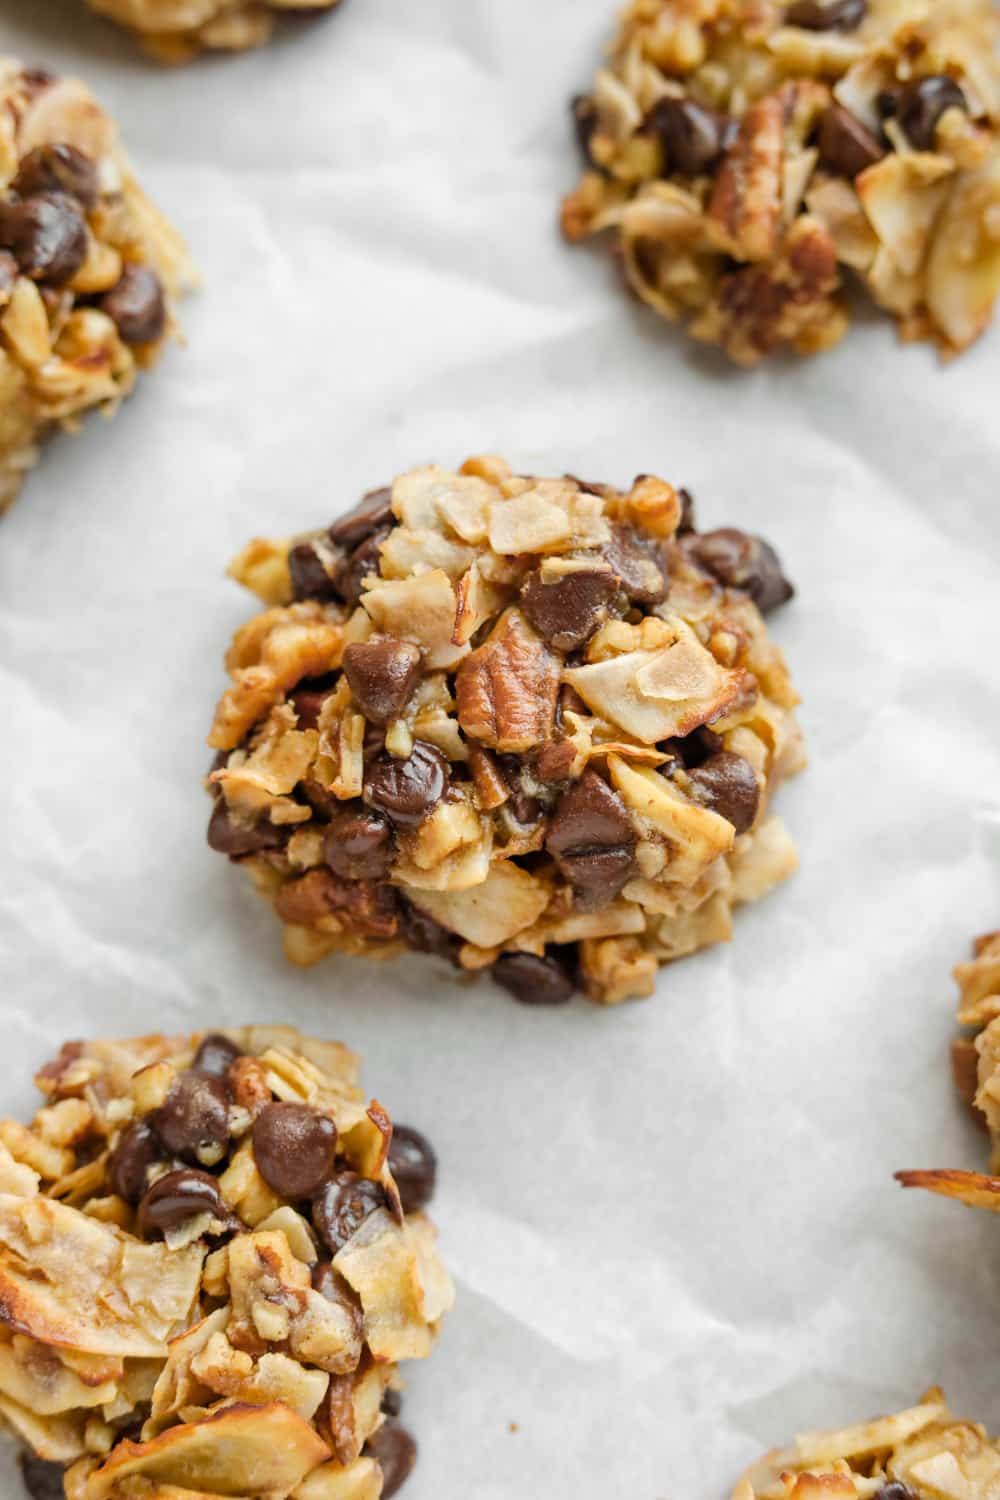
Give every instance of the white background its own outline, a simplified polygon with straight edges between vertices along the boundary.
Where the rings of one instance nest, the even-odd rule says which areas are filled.
[[[577,172],[565,101],[587,81],[611,22],[610,0],[357,0],[254,55],[161,72],[75,0],[0,0],[4,50],[89,79],[120,122],[143,181],[189,237],[205,286],[183,311],[189,347],[171,352],[114,421],[53,442],[0,531],[0,792],[5,1104],[30,1108],[29,1073],[66,1037],[277,1018],[345,1039],[366,1056],[366,1080],[397,1116],[429,1131],[442,1157],[437,1216],[460,1298],[433,1360],[412,1370],[407,1413],[423,1451],[406,1499],[719,1500],[746,1460],[798,1427],[858,1419],[912,1399],[937,1378],[966,1412],[1000,1425],[996,1323],[1000,1308],[1000,1224],[893,1185],[895,1167],[984,1164],[984,1144],[951,1095],[946,1059],[954,996],[949,970],[974,933],[1000,924],[998,332],[948,370],[871,317],[832,355],[741,374],[691,346],[621,297],[605,256],[560,243],[556,205]],[[332,960],[305,974],[284,966],[276,920],[205,842],[204,745],[229,635],[254,607],[221,572],[247,537],[319,526],[402,467],[495,449],[525,469],[625,482],[644,469],[693,488],[704,526],[738,523],[774,540],[801,592],[773,624],[799,683],[812,766],[778,801],[803,850],[801,874],[738,921],[735,943],[664,971],[656,999],[604,1012],[586,1004],[536,1013],[420,959],[385,968]]]

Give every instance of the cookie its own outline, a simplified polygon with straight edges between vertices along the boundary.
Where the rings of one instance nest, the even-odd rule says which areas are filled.
[[[467,973],[484,970],[521,1001],[566,1001],[576,985],[601,1004],[652,994],[658,965],[730,937],[733,906],[761,897],[795,869],[795,846],[769,806],[777,785],[803,764],[794,689],[762,616],[792,595],[772,547],[740,530],[695,531],[689,496],[645,475],[626,491],[573,479],[518,476],[496,458],[474,458],[455,474],[435,466],[414,469],[369,495],[327,529],[281,541],[253,541],[230,568],[268,607],[237,632],[225,661],[232,679],[218,706],[209,741],[218,753],[208,782],[215,799],[209,845],[245,868],[284,924],[288,958],[305,965],[333,952],[388,958],[409,948],[443,955]]]
[[[926,1393],[917,1406],[842,1430],[810,1432],[797,1437],[791,1447],[769,1454],[747,1471],[734,1490],[730,1500],[942,1500],[945,1496],[965,1500],[988,1500],[1000,1482],[1000,1449],[982,1426],[954,1417],[941,1391],[935,1388]]]
[[[80,81],[51,75],[6,58],[0,61],[0,174],[4,177],[0,199],[0,511],[14,499],[27,470],[37,461],[39,440],[56,427],[73,430],[89,409],[113,412],[133,386],[139,371],[153,364],[172,328],[174,299],[194,278],[182,239],[142,192],[120,147],[116,126]]]
[[[186,63],[204,50],[241,51],[261,46],[271,38],[278,20],[283,16],[316,16],[334,9],[339,0],[86,0],[92,10],[132,30],[138,37],[145,51],[161,62],[171,64]]]
[[[607,230],[631,291],[666,319],[684,322],[693,338],[718,346],[738,364],[752,365],[780,348],[811,355],[832,347],[846,331],[851,313],[845,290],[856,281],[896,322],[903,338],[932,340],[946,355],[964,351],[987,327],[1000,286],[1000,70],[994,52],[1000,16],[991,0],[827,0],[633,0],[626,9],[607,64],[598,71],[590,93],[574,101],[575,125],[589,168],[562,208],[563,231],[573,241]]]
[[[399,1424],[398,1361],[428,1356],[453,1294],[423,1209],[434,1188],[434,1152],[418,1132],[393,1125],[381,1104],[367,1103],[357,1084],[357,1059],[339,1043],[311,1040],[284,1026],[250,1026],[219,1032],[68,1044],[35,1078],[46,1100],[28,1127],[13,1119],[0,1120],[0,1419],[25,1445],[24,1474],[29,1493],[79,1500],[266,1494],[270,1500],[377,1500],[394,1492],[412,1467],[416,1446]]]

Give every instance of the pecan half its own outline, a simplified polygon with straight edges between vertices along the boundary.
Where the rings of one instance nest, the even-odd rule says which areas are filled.
[[[560,664],[518,608],[510,608],[503,614],[487,640],[461,664],[455,681],[459,723],[466,736],[504,752],[522,752],[552,739],[559,684]]]
[[[777,96],[766,96],[748,109],[735,142],[731,146],[719,171],[709,209],[709,215],[724,248],[739,259],[752,261],[768,259],[775,247],[781,212],[784,119],[781,101]]]

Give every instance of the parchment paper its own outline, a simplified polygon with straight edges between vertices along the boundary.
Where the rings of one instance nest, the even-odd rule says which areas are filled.
[[[998,332],[948,370],[873,317],[823,359],[738,374],[624,300],[605,256],[559,242],[555,209],[578,169],[564,106],[587,82],[611,23],[611,0],[359,0],[257,54],[164,73],[74,0],[3,0],[3,49],[89,79],[118,118],[143,180],[189,236],[206,286],[183,310],[189,347],[171,353],[114,422],[53,443],[0,532],[0,633],[4,1108],[28,1110],[31,1072],[65,1037],[279,1018],[347,1040],[366,1057],[366,1083],[396,1114],[431,1133],[442,1159],[436,1214],[460,1296],[434,1359],[412,1369],[406,1414],[423,1452],[406,1500],[720,1500],[744,1463],[797,1428],[864,1418],[942,1381],[959,1409],[1000,1427],[1000,1223],[893,1185],[898,1166],[983,1165],[986,1147],[952,1096],[945,1059],[955,992],[948,973],[974,933],[1000,925]],[[693,488],[703,525],[745,525],[776,542],[801,592],[773,624],[798,680],[812,765],[778,800],[802,848],[802,873],[738,922],[735,943],[664,971],[656,999],[606,1011],[585,1004],[535,1013],[419,959],[385,968],[335,960],[302,974],[284,966],[276,920],[205,842],[204,743],[230,633],[254,608],[221,571],[247,537],[317,526],[402,467],[498,450],[527,470],[625,481],[645,469]]]

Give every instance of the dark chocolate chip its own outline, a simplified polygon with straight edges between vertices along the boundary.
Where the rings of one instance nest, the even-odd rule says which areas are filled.
[[[646,123],[655,133],[663,148],[666,173],[676,172],[686,176],[697,176],[710,171],[719,161],[725,148],[727,120],[692,99],[667,96],[660,99],[653,105],[646,118]]]
[[[425,1206],[433,1196],[436,1184],[437,1160],[433,1147],[426,1137],[413,1127],[395,1123],[388,1155],[388,1165],[397,1186],[404,1211],[410,1214]]]
[[[254,1159],[264,1181],[281,1197],[294,1201],[309,1197],[318,1191],[333,1169],[337,1143],[337,1127],[330,1117],[309,1105],[290,1102],[278,1102],[264,1106],[254,1121],[252,1136]]]
[[[74,198],[86,209],[92,208],[98,198],[98,179],[96,167],[89,157],[72,145],[64,143],[53,143],[34,148],[24,158],[10,187],[23,199],[44,192],[63,192]]]
[[[454,961],[460,942],[457,936],[418,908],[404,901],[400,909],[400,918],[402,933],[410,947],[417,951]]]
[[[20,202],[7,203],[0,214],[0,242],[12,251],[22,272],[36,280],[57,286],[71,279],[83,264],[87,253],[87,236],[86,227],[78,204],[65,193],[49,192],[37,194]]]
[[[493,964],[490,971],[495,982],[504,988],[520,1003],[535,1005],[560,1004],[569,1001],[574,993],[575,985],[567,970],[556,958],[525,953],[508,953],[500,956]]]
[[[694,497],[685,487],[677,491],[681,504],[681,512],[676,534],[681,535],[694,531],[696,525],[695,514],[695,504]]]
[[[813,31],[835,30],[850,31],[857,29],[865,19],[868,11],[868,0],[797,0],[785,10],[784,20],[787,25]]]
[[[364,579],[370,575],[379,573],[381,545],[392,530],[387,526],[378,529],[356,547],[340,565],[337,572],[337,584],[344,599],[353,606],[357,604],[362,595]]]
[[[163,1155],[159,1139],[147,1120],[136,1120],[123,1133],[109,1159],[107,1172],[111,1191],[135,1206],[145,1193],[147,1169]]]
[[[338,562],[321,541],[310,540],[297,543],[289,550],[288,561],[293,597],[297,601],[312,599],[325,602],[340,600],[341,594],[337,580]]]
[[[570,652],[583,646],[594,634],[606,618],[608,604],[620,589],[616,574],[596,568],[585,568],[570,572],[552,583],[543,583],[540,572],[531,572],[522,588],[521,602],[528,619],[548,644],[563,652]]]
[[[558,800],[545,846],[577,893],[578,904],[594,910],[614,899],[633,872],[636,834],[622,799],[593,770],[588,769]]]
[[[403,1404],[402,1394],[398,1391],[391,1388],[384,1390],[380,1410],[388,1416],[396,1417],[400,1415]]]
[[[394,522],[391,504],[391,488],[383,487],[367,493],[355,507],[333,522],[328,531],[329,540],[336,546],[351,549],[368,537],[376,530]]]
[[[386,815],[395,824],[404,828],[415,827],[439,803],[446,792],[449,784],[448,763],[444,755],[433,745],[417,739],[409,757],[403,760],[386,755],[378,758],[365,773],[364,800]]]
[[[865,125],[847,110],[838,105],[833,105],[824,112],[819,125],[818,144],[821,163],[832,173],[852,179],[882,158],[886,152],[880,142]]]
[[[677,754],[685,767],[689,768],[702,765],[710,757],[724,750],[724,742],[721,736],[703,725],[685,737],[667,742],[667,748]]]
[[[344,1169],[328,1180],[314,1199],[312,1211],[313,1222],[322,1241],[332,1255],[336,1255],[353,1236],[372,1213],[387,1206],[386,1194],[380,1184]]]
[[[181,1159],[193,1163],[220,1160],[229,1141],[228,1117],[230,1094],[225,1081],[209,1073],[192,1069],[179,1074],[171,1085],[164,1102],[150,1117],[153,1128],[167,1150]]]
[[[19,1464],[25,1489],[31,1500],[65,1500],[64,1478],[67,1468],[62,1464],[46,1460],[28,1452],[23,1452],[19,1457]]]
[[[215,803],[207,831],[207,843],[216,852],[237,856],[281,847],[288,837],[287,829],[280,829],[269,822],[245,823],[236,821],[232,816],[224,799],[220,796]]]
[[[783,575],[779,558],[769,543],[735,528],[721,528],[714,531],[697,535],[687,543],[689,552],[696,562],[725,586],[747,592],[763,613],[767,613],[794,596],[794,588]]]
[[[381,1493],[383,1500],[388,1500],[399,1491],[411,1473],[417,1460],[417,1444],[408,1431],[392,1418],[388,1418],[368,1439],[363,1452],[375,1459],[382,1471],[383,1481]]]
[[[873,1500],[919,1500],[917,1494],[906,1485],[898,1481],[890,1481],[881,1487],[874,1495]]]
[[[317,728],[321,710],[327,698],[337,686],[336,674],[329,674],[325,677],[306,679],[300,681],[288,698],[295,711],[298,722],[297,727],[301,730]]]
[[[99,305],[115,324],[120,338],[126,345],[133,346],[154,343],[162,337],[167,324],[167,309],[163,285],[157,273],[148,267],[126,263],[118,283],[101,297]]]
[[[738,835],[750,830],[757,813],[760,795],[758,781],[751,765],[743,756],[725,750],[712,756],[688,773],[695,790],[695,796],[710,809],[733,824]]]
[[[932,75],[915,80],[901,90],[898,97],[897,118],[911,145],[917,149],[929,151],[934,149],[938,124],[943,114],[950,108],[968,109],[966,98],[958,82],[946,75]]]
[[[393,860],[395,849],[391,826],[379,813],[358,804],[349,804],[334,815],[324,837],[324,859],[331,870],[345,880],[381,880],[387,876]]]
[[[226,1035],[219,1033],[209,1033],[202,1040],[193,1059],[192,1068],[217,1077],[224,1077],[231,1065],[241,1054],[240,1049]]]
[[[189,1168],[181,1168],[165,1175],[154,1183],[140,1203],[138,1211],[138,1225],[141,1236],[147,1238],[156,1233],[163,1233],[182,1224],[193,1216],[207,1212],[222,1225],[226,1232],[240,1227],[240,1222],[232,1213],[223,1199],[217,1179],[205,1172]]]
[[[599,121],[599,115],[595,102],[588,96],[582,95],[571,99],[571,110],[575,135],[582,154],[587,162],[594,165],[591,149],[591,143]]]
[[[653,542],[639,535],[633,528],[616,523],[612,528],[612,539],[605,549],[605,557],[620,580],[620,585],[631,601],[638,605],[651,606],[661,602],[666,597],[668,586],[663,560]]]
[[[423,653],[417,645],[403,641],[382,640],[349,644],[343,654],[343,670],[356,705],[367,720],[379,726],[386,726],[401,713],[421,677]]]

